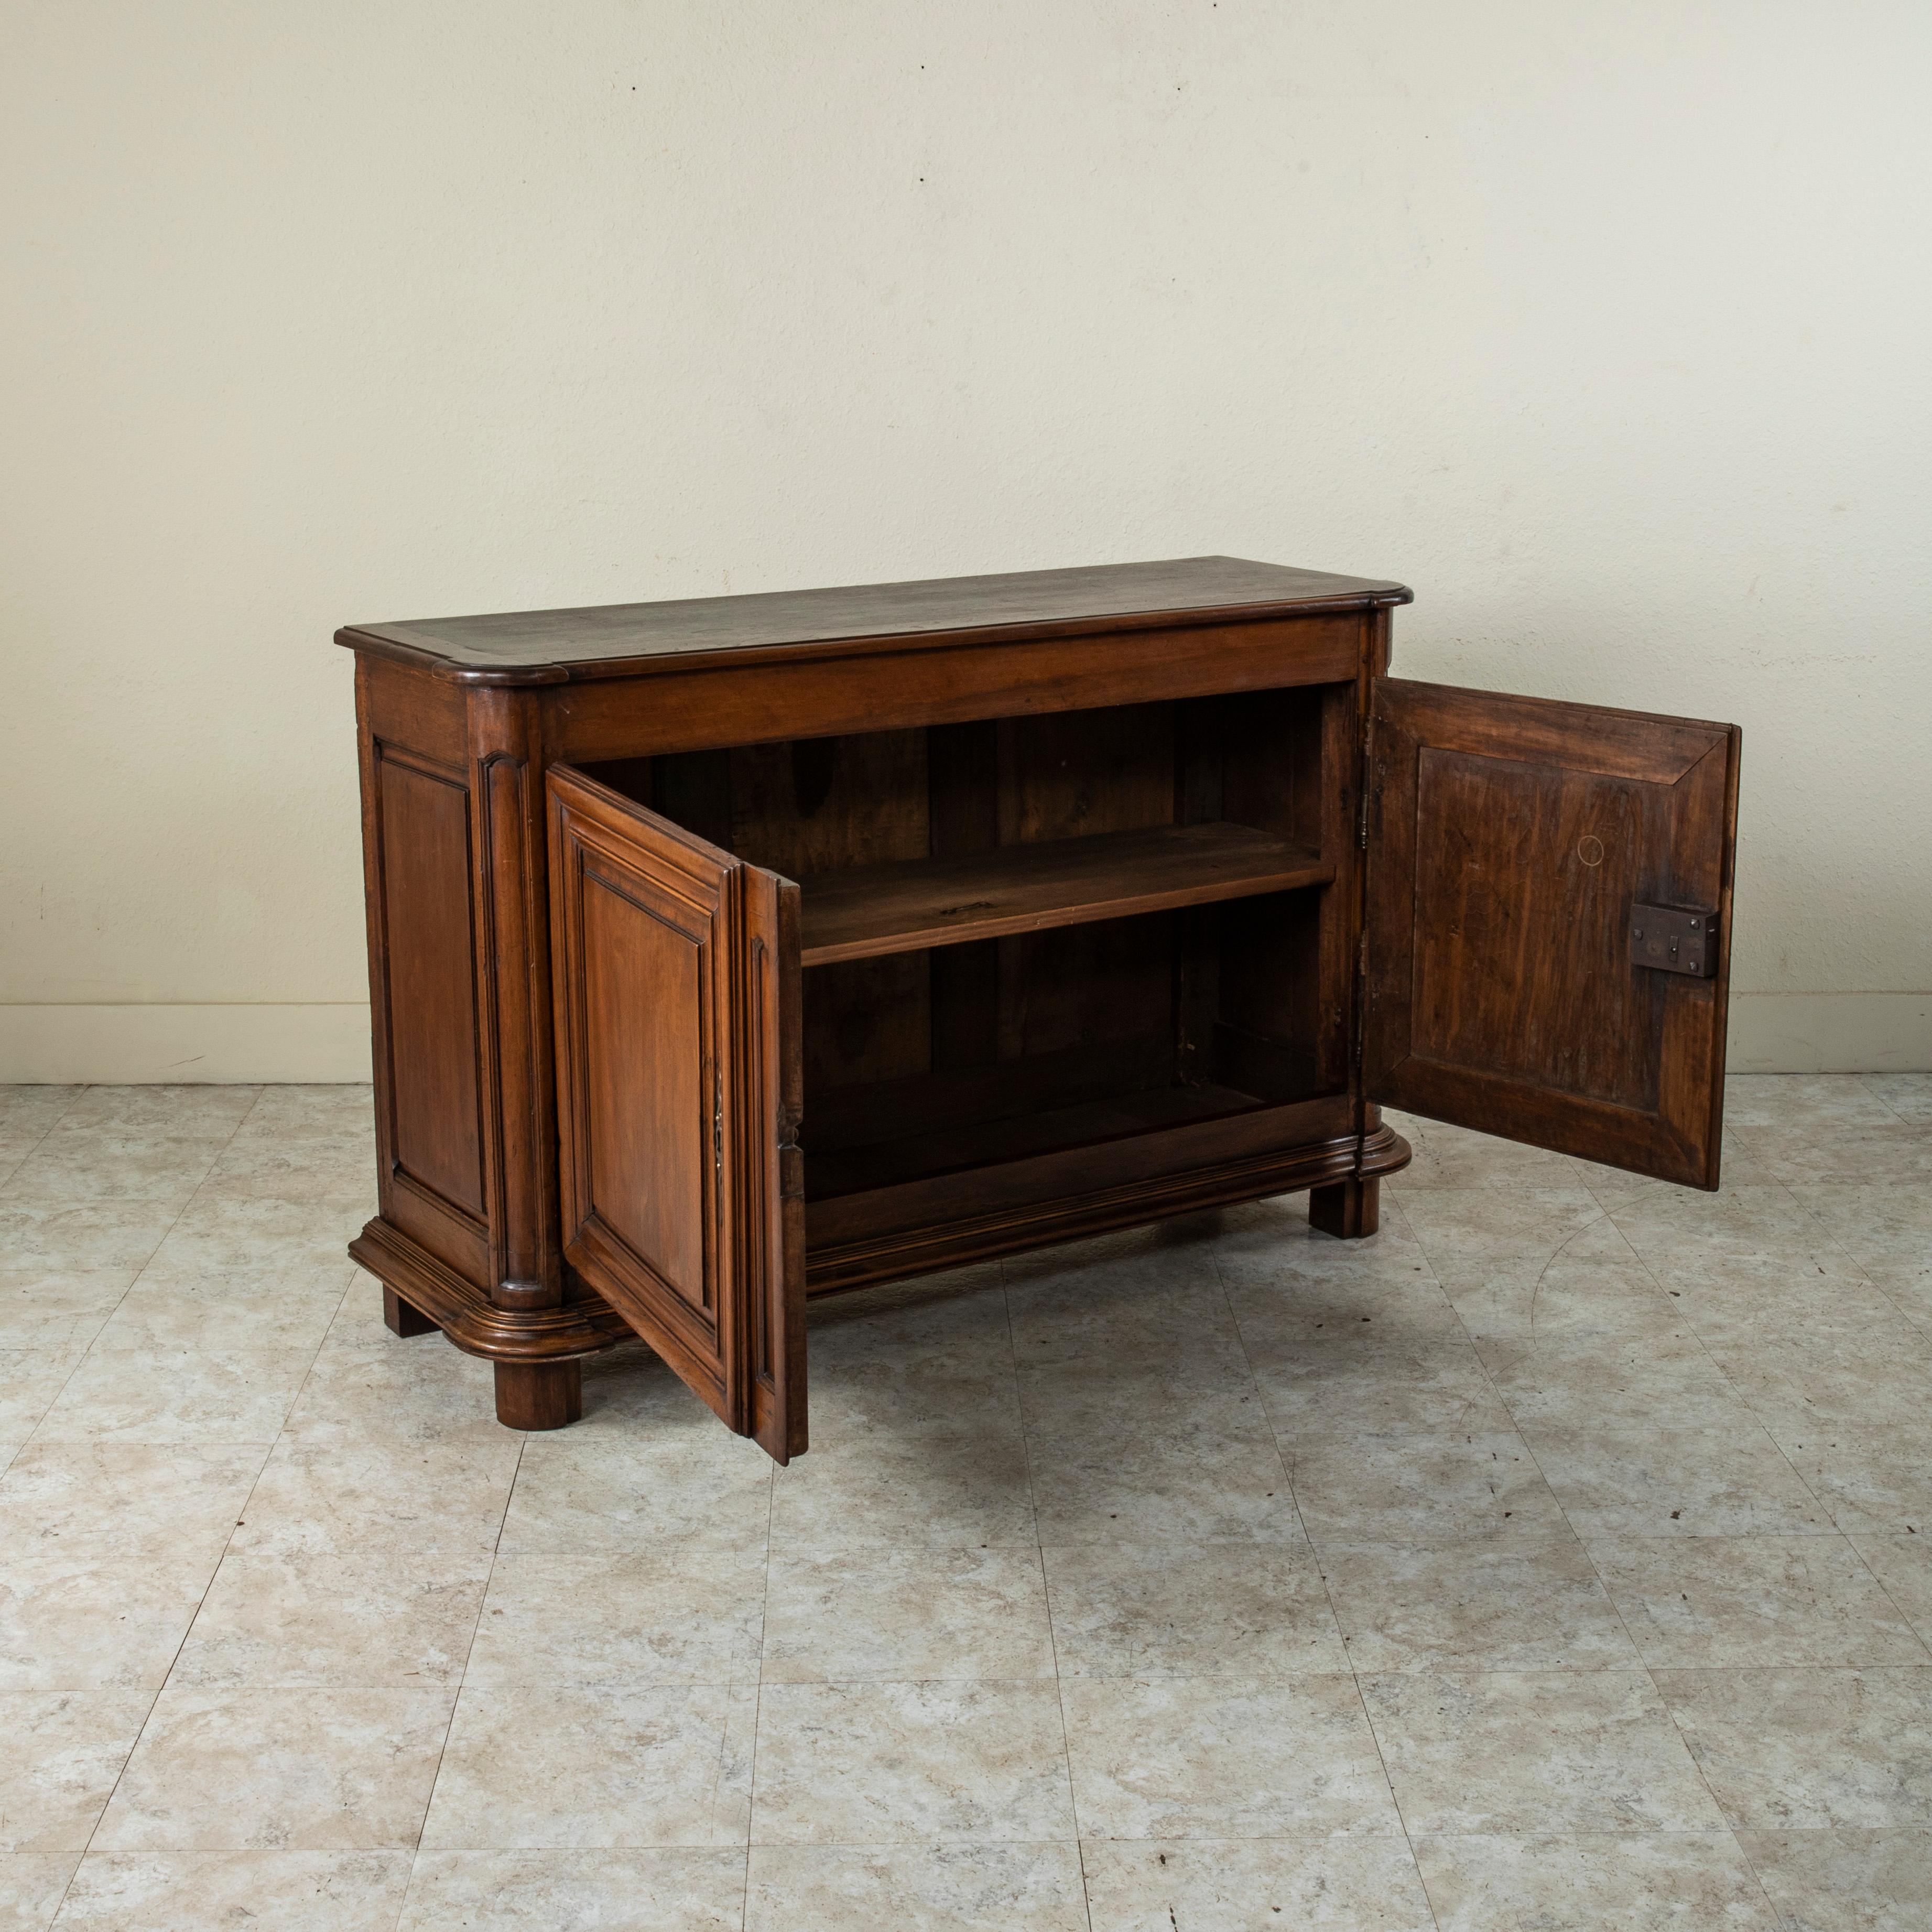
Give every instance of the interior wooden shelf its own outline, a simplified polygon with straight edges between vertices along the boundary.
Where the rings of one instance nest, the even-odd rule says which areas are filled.
[[[962,943],[1326,884],[1334,880],[1334,866],[1265,831],[1217,821],[1004,847],[962,857],[907,862],[816,875],[801,880],[802,962],[806,967]]]

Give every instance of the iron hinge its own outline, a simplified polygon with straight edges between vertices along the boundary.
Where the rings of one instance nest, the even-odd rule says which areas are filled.
[[[1352,1065],[1358,1078],[1364,1063],[1368,987],[1369,936],[1366,924],[1359,932],[1354,997],[1352,1004],[1351,1053]]]
[[[1358,770],[1360,794],[1358,819],[1358,848],[1366,852],[1370,843],[1371,808],[1376,788],[1374,713],[1372,708],[1366,710],[1361,720]]]

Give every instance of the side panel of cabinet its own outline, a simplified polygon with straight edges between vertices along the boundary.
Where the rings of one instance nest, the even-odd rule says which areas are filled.
[[[444,759],[460,752],[460,720],[424,712],[400,679],[377,676],[362,692],[364,823],[380,1184],[384,1216],[446,1264],[478,1281],[484,1272],[488,1243],[472,902],[470,797],[462,765]]]
[[[802,1219],[798,1200],[799,990],[796,886],[742,862],[568,767],[553,767],[548,782],[561,1189],[566,1258],[732,1429],[754,1436],[781,1462],[804,1447]]]
[[[1389,680],[1376,688],[1364,1087],[1372,1099],[1418,1113],[1689,1185],[1717,1185],[1738,749],[1736,728]],[[1696,910],[1715,924],[1715,973],[1694,977],[1636,963],[1632,932],[1645,905]]]
[[[382,908],[387,940],[388,1015],[392,1059],[406,1061],[412,1075],[392,1099],[395,1160],[402,1174],[478,1219],[484,1212],[470,872],[468,794],[463,784],[384,748],[379,754],[383,879]]]

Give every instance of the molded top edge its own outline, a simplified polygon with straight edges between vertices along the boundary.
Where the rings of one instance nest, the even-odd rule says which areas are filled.
[[[572,675],[675,668],[716,652],[802,650],[884,640],[944,642],[999,634],[1066,634],[1110,628],[1144,628],[1184,617],[1209,622],[1322,608],[1363,608],[1409,602],[1412,593],[1400,583],[1339,575],[1229,557],[1210,556],[1076,568],[540,611],[486,614],[350,626],[338,633],[338,643],[428,662],[466,682],[551,682]]]

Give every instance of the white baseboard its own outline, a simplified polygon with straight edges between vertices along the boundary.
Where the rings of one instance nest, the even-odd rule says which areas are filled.
[[[332,1083],[364,1082],[370,1077],[370,1009],[367,1004],[0,1006],[0,1082],[65,1084],[248,1083],[270,1082]]]
[[[361,1082],[370,1078],[369,1010],[365,1004],[0,1006],[0,1082],[112,1084]],[[1736,1072],[1932,1071],[1932,993],[1737,994],[1732,995],[1729,1068]]]
[[[1732,992],[1727,1067],[1732,1072],[1932,1072],[1932,993],[1744,994]]]

